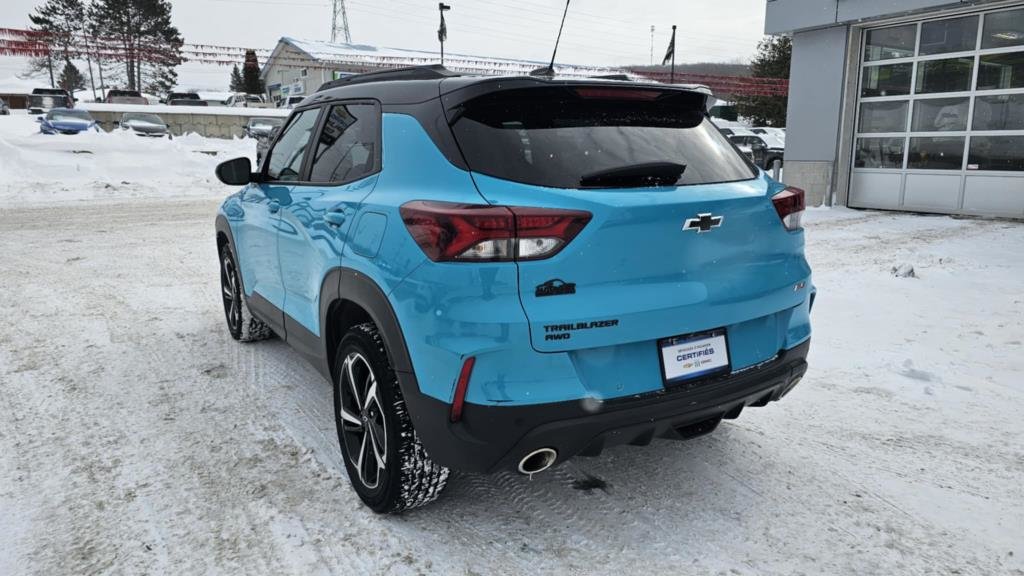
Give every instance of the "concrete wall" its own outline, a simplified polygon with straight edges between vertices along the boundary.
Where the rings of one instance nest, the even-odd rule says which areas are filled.
[[[809,205],[820,205],[828,192],[836,159],[842,107],[846,62],[848,29],[845,25],[794,34],[787,117],[787,132],[785,158],[785,182],[802,188],[807,192]]]
[[[898,16],[921,11],[952,7],[961,7],[986,4],[1000,0],[808,0],[767,0],[766,10],[765,32],[769,34],[789,33],[794,31],[833,26],[837,24]]]
[[[259,113],[258,109],[253,109],[253,113],[248,115],[221,115],[197,113],[169,113],[161,111],[157,114],[170,126],[172,134],[179,136],[186,133],[195,133],[205,137],[225,138],[240,137],[244,135],[244,128],[251,117],[265,117],[270,115]],[[103,129],[110,131],[117,128],[123,112],[90,110],[90,113]]]

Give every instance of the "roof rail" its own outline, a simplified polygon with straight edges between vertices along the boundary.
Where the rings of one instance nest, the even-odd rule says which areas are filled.
[[[338,87],[364,83],[409,80],[423,80],[438,79],[461,76],[460,74],[451,71],[439,64],[432,65],[416,66],[383,70],[352,75],[327,82],[323,84],[318,88],[317,92]]]

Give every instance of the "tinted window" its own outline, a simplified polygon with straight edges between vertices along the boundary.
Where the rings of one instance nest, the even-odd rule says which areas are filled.
[[[909,25],[868,31],[866,35],[865,53],[864,57],[865,61],[870,61],[914,56],[916,33],[917,26],[913,24]]]
[[[1024,9],[1016,10],[992,13],[985,15],[984,31],[982,42],[982,49],[1024,45]]]
[[[908,101],[896,101],[894,102],[866,102],[861,104],[859,127],[859,132],[905,132],[908,106]]]
[[[375,172],[379,121],[376,106],[369,104],[333,105],[329,111],[322,131],[318,139],[310,177],[310,181],[322,183],[342,183],[357,180]]]
[[[877,96],[884,96],[905,95],[910,93],[911,79],[913,65],[909,63],[888,65],[870,66],[864,68],[861,95],[866,97]]]
[[[954,58],[939,60],[923,61],[918,63],[916,93],[932,93],[965,91],[970,90],[971,80],[974,58]]]
[[[1024,87],[1024,51],[1004,54],[981,55],[977,89],[981,90],[1019,88]]]
[[[926,55],[975,50],[978,26],[978,15],[969,17],[923,22],[921,33],[920,55]]]
[[[488,94],[466,104],[452,129],[471,169],[494,177],[537,185],[564,188],[586,187],[600,174],[614,173],[621,181],[623,169],[639,166],[643,168],[630,176],[632,184],[621,183],[621,188],[648,185],[656,178],[659,184],[686,185],[751,179],[757,174],[714,125],[703,115],[703,95],[673,90],[596,87],[559,87],[509,90]],[[685,170],[676,178],[666,166],[685,165]],[[659,175],[643,173],[653,165]]]
[[[969,98],[953,98],[919,99],[915,101],[912,126],[912,131],[926,132],[931,131],[963,131],[967,129],[967,120],[969,108]]]
[[[908,169],[929,169],[960,170],[962,165],[965,137],[916,137],[910,139],[910,146],[907,165]]]
[[[267,164],[267,178],[272,181],[294,181],[299,180],[307,147],[319,113],[319,109],[310,109],[302,112],[293,119],[272,149]]]
[[[973,130],[1024,130],[1024,94],[1007,94],[1005,95],[981,96],[976,97],[973,124]]]
[[[971,140],[968,166],[968,170],[976,170],[1024,171],[1024,154],[1020,154],[1024,147],[1024,136],[973,136]]]
[[[903,168],[904,138],[859,138],[857,141],[855,163],[855,167],[862,168]]]

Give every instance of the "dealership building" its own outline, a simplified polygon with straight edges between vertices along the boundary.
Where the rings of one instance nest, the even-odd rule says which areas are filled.
[[[785,181],[808,191],[809,202],[845,204],[853,207],[1024,218],[1024,2],[924,0],[767,0],[765,33],[791,35],[793,40],[785,161]]]

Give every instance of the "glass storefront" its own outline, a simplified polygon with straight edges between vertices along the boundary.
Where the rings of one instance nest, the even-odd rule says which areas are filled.
[[[986,194],[994,193],[990,182],[998,182],[999,192],[1019,196],[1024,207],[1024,7],[1012,8],[870,29],[864,32],[853,151],[853,177],[851,181],[851,205],[857,205],[857,183],[896,186],[885,207],[916,208],[904,202],[903,190],[914,184],[914,200],[919,199],[925,177],[929,185],[939,182],[935,178],[946,174],[961,191],[954,204],[925,206],[930,211],[956,212],[987,203],[964,198],[970,192],[984,188]],[[972,178],[984,178],[983,186],[970,184]],[[878,199],[880,191],[873,189],[869,197]]]

